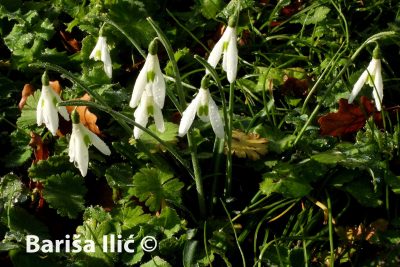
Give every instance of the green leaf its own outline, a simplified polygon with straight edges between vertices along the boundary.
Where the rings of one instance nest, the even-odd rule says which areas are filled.
[[[118,189],[122,188],[131,187],[133,186],[133,172],[132,168],[129,164],[125,163],[116,163],[106,170],[106,174],[105,174],[108,183],[111,188]]]
[[[305,265],[304,254],[304,250],[301,248],[295,248],[291,250],[290,250],[289,254],[290,264],[291,267],[304,267]],[[312,253],[308,251],[307,256],[310,257]],[[309,260],[308,258],[307,260]]]
[[[359,177],[361,174],[361,172],[357,170],[344,170],[334,176],[333,177],[328,183],[329,184],[335,186],[342,186],[346,183],[348,183],[350,182],[355,178]]]
[[[264,126],[260,125],[255,128],[254,128],[253,132],[256,133],[260,134],[260,137],[268,140],[268,151],[271,151],[276,153],[279,154],[286,150],[286,149],[290,147],[292,141],[294,141],[295,137],[296,136],[290,135],[286,135],[280,131],[281,130],[277,128],[273,128],[267,125]]]
[[[85,252],[82,248],[82,251],[74,255],[74,257],[81,260],[85,260],[89,266],[94,266],[99,267],[106,266],[113,267],[118,258],[116,253],[109,252],[110,248],[109,244],[107,252],[103,252],[103,237],[107,235],[108,243],[110,240],[110,234],[112,229],[111,225],[109,221],[99,222],[95,219],[92,218],[85,220],[83,225],[78,227],[76,231],[80,236],[74,240],[81,240],[81,245],[85,244],[85,241],[92,240],[94,249],[94,252]]]
[[[199,0],[201,11],[205,18],[210,19],[215,18],[216,15],[223,10],[223,9],[226,5],[226,3],[222,0]]]
[[[228,249],[232,247],[233,243],[233,239],[234,240],[232,236],[224,232],[215,231],[213,234],[212,238],[209,241],[212,247],[212,249],[218,252],[218,254],[224,254]]]
[[[169,172],[165,172],[154,168],[149,169],[143,168],[139,172],[135,174],[133,178],[134,180],[133,184],[134,184],[133,194],[138,197],[140,201],[146,201],[146,206],[148,206],[151,211],[158,211],[160,208],[162,199],[170,199],[176,202],[181,203],[180,192],[184,185],[177,179],[173,179],[173,174]]]
[[[43,257],[43,258],[37,253],[27,253],[23,251],[25,250],[11,250],[9,254],[14,267],[22,267],[26,266],[37,267],[54,267],[54,262],[52,261],[47,257]]]
[[[19,178],[15,175],[11,173],[6,175],[0,179],[0,198],[4,198],[8,199],[9,196],[18,190],[20,190],[24,187],[22,183]]]
[[[348,184],[343,187],[343,190],[345,190],[351,194],[359,203],[367,207],[376,207],[380,206],[383,202],[378,198],[381,196],[381,192],[379,192],[375,193],[370,181],[369,181],[364,177],[363,179],[355,180]]]
[[[69,171],[76,174],[79,174],[79,170],[69,161],[69,157],[66,155],[62,155],[60,156],[54,156],[50,157],[46,160],[41,160],[37,163],[33,163],[31,167],[28,170],[29,176],[33,181],[37,181],[42,182],[47,181],[47,179],[53,175],[58,174],[64,173]]]
[[[111,221],[112,219],[111,215],[107,212],[101,207],[99,206],[93,207],[91,206],[84,211],[83,218],[84,220],[88,220],[93,219],[100,223],[108,221]]]
[[[13,82],[8,79],[4,77],[0,77],[0,99],[5,99],[11,97],[11,94],[15,92],[20,92],[20,90],[16,88],[16,87]]]
[[[109,9],[109,18],[113,20],[117,24],[125,30],[137,43],[143,47],[147,48],[147,47],[156,35],[155,31],[151,26],[146,20],[149,15],[146,10],[143,3],[138,1],[123,1],[113,5]],[[121,40],[126,40],[127,45],[132,45],[123,34],[118,30],[113,28],[113,33]],[[136,14],[133,17],[132,14]]]
[[[400,176],[398,176],[394,175],[391,171],[388,171],[387,178],[387,182],[391,188],[394,193],[396,194],[400,194]]]
[[[286,247],[273,244],[269,245],[267,249],[265,250],[263,255],[262,260],[266,265],[267,266],[282,266],[287,267],[291,266],[291,264],[289,258],[289,251]],[[279,251],[279,255],[278,257],[277,248]]]
[[[163,133],[159,132],[154,124],[151,125],[147,128],[164,141],[167,142],[174,144],[174,145],[179,141],[177,137],[178,135],[178,130],[179,126],[175,124],[170,122],[166,122],[165,125],[165,130]],[[143,133],[143,134],[140,138],[146,146],[150,149],[152,153],[156,153],[160,150],[164,152],[166,152],[166,148],[162,145],[156,140],[148,134],[147,133]]]
[[[22,111],[21,116],[17,121],[17,126],[22,127],[28,126],[30,125],[37,124],[36,113],[37,105],[41,94],[41,90],[36,90],[34,94],[29,96],[27,99],[26,105],[23,107]]]
[[[188,238],[186,234],[183,234],[179,239],[174,236],[170,237],[172,238],[165,239],[160,242],[159,243],[159,249],[161,254],[166,255],[171,255],[171,253],[179,252],[183,251],[185,243],[187,242]]]
[[[391,248],[397,248],[400,243],[400,231],[394,230],[383,231],[377,230],[371,237],[368,241],[376,244],[385,246]]]
[[[66,136],[60,137],[57,141],[55,145],[54,154],[56,155],[60,155],[60,156],[64,154],[68,154],[69,149],[69,145],[70,137],[72,135],[67,134]]]
[[[46,182],[42,191],[43,196],[49,204],[51,208],[57,209],[57,213],[63,216],[67,216],[71,218],[77,218],[79,212],[83,211],[85,209],[84,205],[85,201],[83,198],[87,191],[86,187],[82,186],[84,182],[84,178],[78,175],[74,176],[72,172],[67,172],[60,175],[54,175],[49,178]]]
[[[41,221],[37,220],[34,216],[30,215],[27,211],[19,206],[15,206],[10,209],[10,228],[15,231],[22,233],[26,235],[35,235],[42,239],[51,239],[48,233],[48,229]],[[8,225],[7,217],[3,217],[2,222],[6,225]]]
[[[153,259],[148,262],[144,264],[140,265],[140,267],[172,267],[169,263],[162,259],[158,256],[155,256]]]
[[[182,224],[186,221],[181,221],[181,220],[174,209],[167,207],[162,210],[162,211],[160,216],[155,216],[149,223],[150,225],[154,225],[155,226],[162,231],[167,238],[170,238],[182,228]]]
[[[280,193],[285,197],[297,198],[302,197],[309,193],[312,189],[305,179],[301,177],[295,168],[288,163],[281,163],[274,167],[273,171],[263,174],[264,181],[260,185],[260,189],[264,194],[269,195],[274,192]]]
[[[133,202],[129,202],[124,205],[118,205],[112,208],[111,213],[112,217],[120,223],[123,231],[134,227],[139,225],[143,225],[148,223],[151,219],[151,217],[149,214],[145,214],[141,206],[136,205],[136,202],[132,201]]]
[[[340,99],[344,98],[348,99],[350,94],[346,87],[340,79],[332,88],[327,95],[323,103],[323,105],[330,107],[338,104]],[[326,90],[322,90],[318,93],[317,98],[317,100],[319,103],[326,94]],[[331,85],[327,85],[328,88]]]
[[[4,242],[6,243],[0,242],[0,252],[3,252],[11,250],[20,248],[20,245],[16,243],[12,242]]]
[[[312,9],[308,14],[304,14],[297,19],[291,20],[291,23],[299,23],[307,25],[314,24],[315,24],[325,19],[330,10],[331,9],[325,6],[321,6],[314,9]]]
[[[4,160],[5,164],[6,162],[5,166],[8,168],[13,168],[21,166],[31,158],[32,153],[32,149],[29,147],[25,148],[18,148],[14,150],[9,154],[7,156]]]

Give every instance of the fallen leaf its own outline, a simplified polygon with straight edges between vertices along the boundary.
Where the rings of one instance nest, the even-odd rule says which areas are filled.
[[[29,144],[34,150],[35,159],[32,163],[36,163],[40,160],[46,160],[49,156],[49,152],[47,147],[48,146],[44,144],[40,135],[35,133],[32,130],[30,133],[31,140]]]
[[[64,40],[68,45],[67,47],[66,45],[67,50],[74,54],[80,51],[82,47],[82,42],[78,41],[74,38],[70,32],[66,31],[65,32],[60,30],[60,34]]]
[[[59,83],[57,80],[55,81],[50,81],[49,83],[53,90],[59,95],[60,95],[62,90],[63,90],[63,88]]]
[[[232,154],[236,154],[237,157],[242,158],[246,158],[246,153],[248,157],[254,161],[258,160],[260,157],[260,155],[265,155],[268,151],[268,146],[266,143],[269,141],[264,138],[259,138],[260,135],[251,133],[247,134],[243,131],[239,130],[232,130]],[[225,154],[227,154],[227,149],[225,146]]]
[[[182,117],[180,113],[178,112],[176,112],[172,115],[171,120],[174,124],[180,125],[180,124]]]
[[[269,0],[260,0],[260,4],[263,5],[265,5],[269,3],[271,1]]]
[[[238,45],[246,45],[251,44],[251,35],[249,31],[247,30],[243,30],[242,33],[242,35],[238,43]]]
[[[28,97],[33,94],[36,90],[32,85],[28,84],[26,84],[23,89],[22,93],[22,97],[18,105],[19,108],[22,112],[22,109],[25,105]]]
[[[302,6],[302,0],[298,0],[288,5],[283,7],[282,14],[285,17],[290,17],[294,15],[298,12],[304,8],[304,6]]]
[[[308,86],[308,81],[305,79],[300,80],[294,77],[289,76],[284,74],[283,79],[283,85],[281,85],[279,89],[283,94],[287,94],[289,92],[293,93],[292,94],[292,95],[302,97],[307,95],[309,87]]]
[[[96,126],[97,116],[92,113],[89,111],[89,107],[85,106],[81,106],[77,108],[77,110],[80,116],[80,120],[83,125],[88,129],[94,133],[99,135],[103,137],[105,137],[106,136],[102,133],[101,133],[97,125]],[[83,97],[74,99],[72,100],[82,100],[91,101],[90,95],[86,94]],[[70,115],[75,108],[75,106],[66,106],[67,110]]]
[[[361,103],[364,108],[366,114],[364,115],[360,107],[354,104],[347,104],[348,100],[343,98],[339,100],[339,108],[338,112],[334,113],[329,113],[321,117],[318,121],[321,125],[321,130],[320,135],[328,135],[337,137],[339,133],[342,138],[347,136],[350,134],[355,133],[365,125],[367,119],[373,115],[374,110],[374,106],[372,102],[365,96],[361,96]],[[383,121],[381,112],[375,112],[374,119],[375,124],[380,130],[383,126]],[[388,108],[384,110],[389,112],[389,117],[393,117],[396,116],[396,110],[400,109],[400,106]]]

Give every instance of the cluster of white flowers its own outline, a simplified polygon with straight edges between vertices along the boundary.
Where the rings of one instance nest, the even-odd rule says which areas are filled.
[[[381,104],[383,100],[383,83],[381,71],[381,52],[379,46],[376,46],[373,52],[373,57],[369,65],[359,78],[355,84],[351,93],[348,100],[348,103],[351,104],[354,100],[357,95],[361,90],[364,84],[369,84],[373,89],[373,95],[376,107],[379,112],[382,108]]]
[[[78,167],[83,177],[85,177],[87,173],[89,159],[88,154],[88,146],[93,143],[100,151],[106,155],[110,155],[111,152],[107,145],[95,134],[89,130],[80,122],[79,114],[75,109],[71,115],[73,125],[71,137],[69,145],[69,151],[70,161],[75,163],[75,166]],[[44,122],[49,131],[55,136],[59,127],[59,123],[58,112],[68,121],[70,120],[66,107],[56,105],[62,101],[60,97],[52,88],[49,84],[49,78],[46,72],[45,72],[42,78],[42,90],[37,107],[37,123],[40,127]]]

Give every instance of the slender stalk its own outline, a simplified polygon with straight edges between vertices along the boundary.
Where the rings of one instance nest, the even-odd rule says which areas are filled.
[[[212,183],[210,198],[210,201],[209,214],[212,215],[214,210],[214,206],[215,206],[217,202],[217,198],[216,194],[218,183],[218,175],[221,165],[221,159],[223,156],[224,144],[224,140],[219,138],[216,138],[215,140],[213,157],[214,167],[214,175]]]
[[[229,101],[228,120],[227,141],[227,166],[226,170],[225,191],[225,199],[229,198],[231,196],[232,186],[232,169],[233,165],[232,160],[232,132],[233,118],[234,96],[234,84],[233,82],[230,86]]]
[[[194,172],[194,177],[196,182],[196,186],[198,197],[200,212],[202,219],[206,219],[206,213],[205,198],[201,176],[201,170],[199,164],[196,147],[196,142],[195,144],[192,128],[188,132],[187,137],[188,139],[189,149],[191,153],[192,161]],[[179,99],[180,104],[182,108],[186,108],[186,102],[184,93],[180,77],[179,69],[176,61],[175,56],[170,43],[168,39],[162,31],[154,21],[149,17],[147,19],[150,24],[156,32],[160,40],[163,44],[166,49],[172,65],[175,77],[176,87]]]
[[[332,215],[331,202],[330,197],[327,190],[325,188],[325,192],[327,199],[328,210],[329,218],[329,232],[330,250],[331,255],[330,260],[330,267],[334,267],[335,255],[334,251],[333,238],[333,232],[332,219]]]

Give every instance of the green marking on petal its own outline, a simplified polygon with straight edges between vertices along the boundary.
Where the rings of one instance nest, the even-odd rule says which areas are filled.
[[[374,85],[375,76],[373,75],[368,75],[367,78],[366,84],[367,82],[372,88]]]
[[[95,54],[95,60],[101,60],[101,50],[97,50]]]
[[[208,105],[204,105],[203,107],[205,116],[208,116],[209,114],[209,106]]]
[[[224,42],[223,45],[223,51],[226,51],[228,48],[229,42]]]
[[[148,71],[147,74],[147,82],[152,81],[150,82],[154,82],[155,77],[156,73],[153,71]]]
[[[198,115],[201,116],[202,116],[204,112],[203,107],[204,106],[200,106],[198,110]]]
[[[148,115],[154,115],[154,108],[151,104],[151,106],[148,106],[147,109]]]
[[[53,103],[55,107],[56,107],[56,106],[58,102],[55,96],[52,100]]]
[[[41,106],[43,109],[45,102],[45,101],[46,100],[42,99]]]
[[[92,143],[91,142],[89,135],[85,135],[83,139],[86,146],[86,147],[90,147],[88,146]]]

